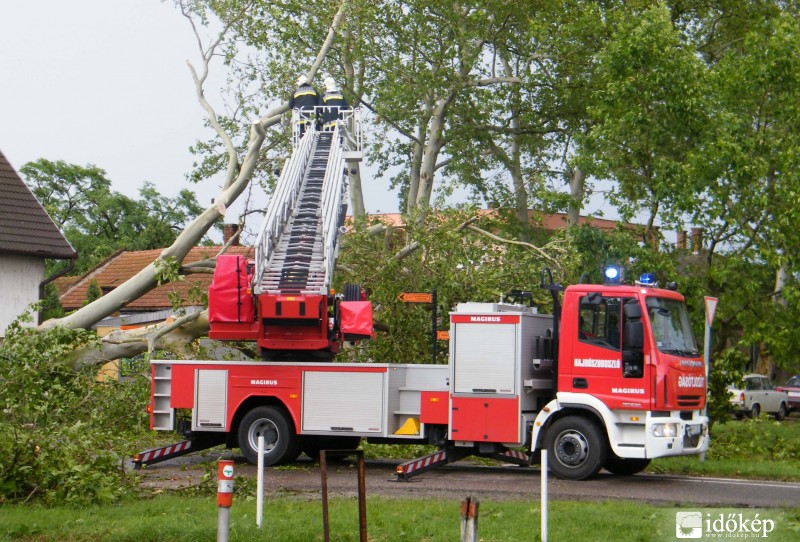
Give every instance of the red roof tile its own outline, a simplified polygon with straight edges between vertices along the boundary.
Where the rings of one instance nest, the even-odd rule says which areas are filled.
[[[74,310],[83,306],[86,302],[89,285],[94,280],[100,289],[108,291],[120,285],[154,261],[162,251],[161,249],[142,251],[120,251],[111,256],[83,276],[60,296],[62,305],[65,310]],[[195,285],[205,294],[211,282],[212,274],[189,274],[185,280],[168,283],[154,289],[127,305],[125,310],[142,311],[150,311],[171,308],[170,293],[176,292],[186,299],[189,289]],[[218,253],[221,247],[217,246],[193,247],[182,262],[186,264],[215,257]],[[252,257],[254,248],[245,246],[231,246],[226,253]]]

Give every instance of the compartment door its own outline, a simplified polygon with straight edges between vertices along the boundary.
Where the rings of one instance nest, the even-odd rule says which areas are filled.
[[[384,435],[386,416],[385,383],[386,374],[382,372],[340,372],[306,371],[303,375],[302,432],[320,434],[340,433],[366,435]]]

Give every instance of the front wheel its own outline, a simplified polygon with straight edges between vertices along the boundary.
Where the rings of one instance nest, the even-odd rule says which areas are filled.
[[[590,477],[597,473],[605,464],[608,452],[606,440],[596,424],[585,418],[577,416],[569,416],[556,420],[548,430],[545,443],[550,459],[550,469],[558,478],[573,480],[582,480]]]
[[[787,408],[785,404],[786,403],[781,403],[778,411],[776,415],[775,416],[776,420],[780,421],[784,420],[787,414]]]
[[[249,411],[244,417],[239,425],[238,436],[239,446],[247,461],[256,465],[258,461],[258,435],[264,435],[264,465],[269,466],[293,461],[300,453],[299,442],[291,421],[285,410],[270,406],[259,406]]]
[[[613,474],[623,476],[630,476],[638,473],[644,470],[651,463],[651,459],[628,458],[628,459],[619,457],[611,451],[609,451],[604,467],[605,469]]]

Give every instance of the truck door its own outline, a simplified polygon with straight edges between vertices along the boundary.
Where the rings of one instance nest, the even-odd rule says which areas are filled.
[[[629,323],[637,318],[641,320],[641,311],[624,310],[625,305],[639,304],[637,299],[628,297],[604,296],[598,293],[590,293],[579,299],[578,334],[572,358],[572,392],[588,393],[600,399],[612,409],[646,409],[649,394],[648,383],[648,368],[644,361],[641,347],[632,349],[625,331],[631,329]]]

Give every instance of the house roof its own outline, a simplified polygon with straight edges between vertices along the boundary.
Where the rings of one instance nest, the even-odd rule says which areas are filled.
[[[86,303],[89,286],[94,281],[102,291],[107,292],[123,283],[154,261],[161,253],[163,249],[142,251],[119,251],[82,276],[72,285],[67,288],[60,297],[61,303],[65,310],[76,310]],[[163,284],[125,306],[126,311],[152,311],[172,308],[170,297],[178,294],[184,299],[188,299],[189,289],[195,286],[205,294],[212,280],[212,274],[189,274],[185,280]],[[190,263],[215,257],[222,247],[216,246],[193,247],[183,261],[184,265]],[[230,246],[226,253],[233,255],[241,255],[252,257],[254,248],[245,246]]]
[[[0,199],[3,203],[0,207],[0,253],[34,256],[45,258],[64,259],[76,258],[77,253],[66,239],[0,150]]]
[[[528,217],[530,224],[534,227],[540,227],[547,231],[552,231],[567,228],[567,215],[563,213],[559,213],[539,214],[532,210],[528,210]],[[583,216],[579,216],[579,225],[588,224],[596,228],[607,230],[615,229],[620,223],[616,221],[607,219]],[[398,227],[405,225],[405,217],[399,213],[383,213],[369,215],[374,218],[387,225]],[[477,211],[479,216],[484,217],[497,215],[497,209],[481,209]],[[627,228],[635,225],[627,224]]]

